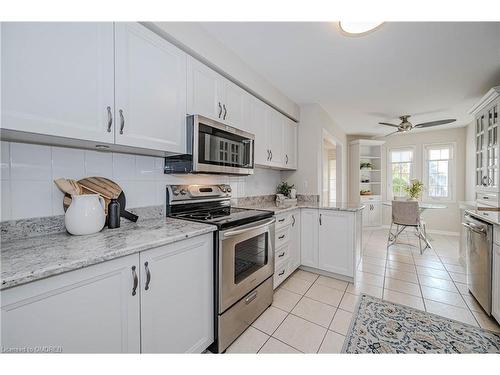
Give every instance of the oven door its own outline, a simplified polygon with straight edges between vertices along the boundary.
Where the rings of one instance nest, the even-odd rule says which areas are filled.
[[[193,168],[195,172],[238,174],[246,175],[253,174],[254,160],[254,135],[204,117],[196,115],[193,120],[194,125],[193,134]]]
[[[222,313],[248,293],[268,278],[274,274],[274,225],[275,219],[271,218],[220,232],[219,241],[219,313]]]

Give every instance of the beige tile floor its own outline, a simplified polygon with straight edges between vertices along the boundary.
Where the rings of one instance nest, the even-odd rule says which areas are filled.
[[[458,237],[439,235],[433,235],[432,241],[433,249],[427,249],[422,256],[416,246],[417,240],[410,231],[401,237],[398,244],[386,249],[387,229],[366,230],[363,235],[363,257],[357,271],[355,284],[319,275],[301,270],[297,270],[275,291],[273,304],[228,348],[227,353],[336,353],[340,352],[352,318],[352,313],[359,297],[363,293],[467,323],[500,332],[500,326],[486,315],[468,291],[465,282],[465,271],[458,261]]]

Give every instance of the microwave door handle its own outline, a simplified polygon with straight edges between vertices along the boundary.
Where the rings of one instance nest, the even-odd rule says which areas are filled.
[[[275,218],[258,225],[250,227],[244,229],[236,230],[224,233],[224,238],[226,238],[245,233],[254,230],[262,228],[274,223],[275,222]]]

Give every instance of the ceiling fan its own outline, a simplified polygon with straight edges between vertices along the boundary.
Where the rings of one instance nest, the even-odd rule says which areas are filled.
[[[399,117],[402,122],[398,125],[393,124],[384,122],[379,122],[379,124],[394,127],[398,129],[396,131],[385,135],[386,137],[397,133],[404,133],[416,128],[425,128],[430,127],[447,124],[451,123],[456,121],[456,119],[447,119],[428,122],[418,124],[414,125],[407,120],[412,115],[403,115]]]

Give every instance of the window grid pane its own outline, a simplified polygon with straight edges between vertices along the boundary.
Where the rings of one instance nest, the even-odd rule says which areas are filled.
[[[450,170],[452,150],[450,146],[427,148],[428,159],[427,163],[428,197],[433,198],[446,199],[450,198]]]
[[[394,197],[400,197],[406,195],[404,189],[410,182],[412,173],[413,151],[411,150],[399,150],[395,151],[391,151],[390,157],[391,163],[392,185],[392,191]]]

